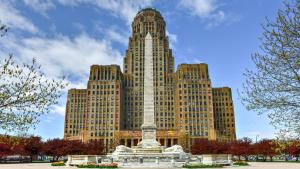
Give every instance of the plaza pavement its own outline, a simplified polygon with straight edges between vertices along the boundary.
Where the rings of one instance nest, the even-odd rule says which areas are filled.
[[[300,169],[300,163],[292,163],[266,162],[252,162],[251,161],[250,166],[232,167],[234,166],[226,167],[223,168],[225,169],[233,168],[238,169],[236,168],[245,169]],[[52,166],[48,163],[24,163],[22,164],[0,164],[0,169],[73,169],[78,167],[65,167],[67,166],[55,167]],[[140,168],[137,166],[131,168],[135,169]],[[131,167],[124,167],[125,168],[128,169],[130,169]],[[157,168],[155,167],[154,167],[150,169]],[[145,168],[147,168],[146,165]],[[123,168],[123,167],[121,167],[119,168]]]

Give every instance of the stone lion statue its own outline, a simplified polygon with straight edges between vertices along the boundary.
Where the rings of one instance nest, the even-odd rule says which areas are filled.
[[[123,145],[118,145],[120,146],[117,146],[115,151],[113,152],[116,153],[131,153],[134,151],[132,149]]]
[[[172,152],[183,153],[184,152],[182,147],[179,145],[175,145],[171,147],[165,149],[165,152]]]

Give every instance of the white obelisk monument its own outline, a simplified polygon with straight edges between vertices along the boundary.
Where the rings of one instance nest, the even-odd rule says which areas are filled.
[[[153,77],[153,49],[152,45],[153,41],[150,33],[148,32],[145,38],[145,42],[144,69],[144,119],[142,127],[141,125],[142,133],[142,140],[138,145],[139,147],[146,148],[156,148],[160,146],[160,145],[161,144],[156,141],[156,130],[154,106],[154,91],[153,82],[154,84]]]

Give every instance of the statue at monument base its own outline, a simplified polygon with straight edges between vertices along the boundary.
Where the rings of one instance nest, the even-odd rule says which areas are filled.
[[[186,154],[183,150],[183,148],[179,145],[175,145],[171,147],[167,148],[163,147],[165,146],[151,147],[146,147],[144,148],[139,146],[135,146],[131,148],[127,147],[123,145],[118,145],[120,146],[117,146],[115,151],[111,154],[111,157],[118,161],[120,159],[129,158],[127,159],[132,159],[140,157],[151,159],[155,160],[157,157],[162,158],[168,158],[185,159],[185,158],[190,156],[190,154]]]

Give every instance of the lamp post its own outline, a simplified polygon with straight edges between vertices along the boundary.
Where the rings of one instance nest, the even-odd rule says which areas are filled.
[[[258,133],[255,138],[256,138],[255,141],[256,139],[255,143],[257,144],[257,138],[259,137]],[[258,154],[256,154],[256,161],[258,161]]]

